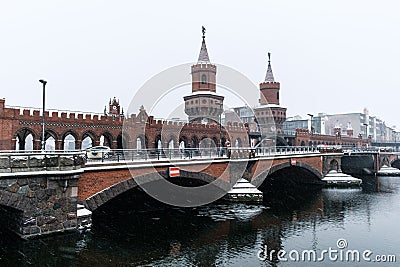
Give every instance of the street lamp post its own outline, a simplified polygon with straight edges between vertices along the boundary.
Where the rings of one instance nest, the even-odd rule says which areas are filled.
[[[216,104],[220,106],[219,123],[219,143],[220,147],[219,152],[219,156],[221,156],[222,152],[222,110],[221,110],[223,107],[223,103],[221,102],[216,102]]]
[[[309,116],[310,116],[311,122],[310,123],[311,125],[310,126],[311,134],[313,134],[313,128],[312,123],[313,125],[313,119],[314,115],[310,114],[306,114]]]
[[[43,84],[43,95],[42,102],[43,100],[42,117],[42,135],[41,146],[41,150],[44,151],[45,149],[45,87],[47,83],[48,82],[42,79],[38,81]]]

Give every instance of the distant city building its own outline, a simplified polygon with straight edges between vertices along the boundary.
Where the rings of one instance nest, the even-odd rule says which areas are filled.
[[[387,126],[384,121],[374,116],[370,116],[368,110],[364,109],[362,113],[329,114],[321,113],[312,117],[312,122],[311,121],[311,117],[304,119],[299,116],[288,118],[283,124],[283,129],[286,135],[293,135],[296,131],[296,129],[307,129],[311,131],[311,125],[313,133],[325,135],[335,135],[340,130],[341,136],[346,136],[353,137],[361,136],[364,138],[370,137],[373,142],[392,142],[398,140],[399,133],[392,127]]]

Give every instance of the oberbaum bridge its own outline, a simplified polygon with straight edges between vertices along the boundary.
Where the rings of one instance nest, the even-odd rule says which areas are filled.
[[[331,170],[340,170],[349,174],[369,177],[372,181],[382,165],[400,168],[399,154],[371,149],[371,138],[352,137],[352,133],[341,137],[341,129],[337,129],[336,135],[320,135],[306,129],[297,129],[294,137],[283,134],[282,125],[286,118],[286,108],[280,106],[279,96],[280,82],[275,82],[269,57],[266,78],[260,85],[259,107],[254,108],[257,126],[238,122],[228,122],[221,124],[224,97],[216,93],[216,81],[217,67],[210,62],[203,29],[202,43],[197,63],[191,66],[192,84],[192,93],[184,97],[185,111],[189,118],[189,123],[154,119],[141,107],[138,114],[125,116],[117,98],[110,99],[108,109],[101,115],[54,112],[36,110],[7,107],[4,99],[0,99],[0,220],[3,225],[24,238],[74,230],[80,226],[77,209],[80,205],[93,212],[109,201],[130,190],[134,195],[142,184],[157,182],[157,177],[161,177],[170,183],[186,187],[199,187],[212,184],[220,191],[226,192],[241,178],[247,179],[265,194],[278,181],[284,186],[299,186],[324,185],[322,178]],[[84,147],[100,145],[111,147],[111,151],[97,160],[86,159]],[[52,151],[43,150],[44,144],[52,144]],[[259,129],[272,129],[274,135]],[[351,150],[338,149],[338,147],[351,147]],[[320,149],[322,145],[327,145],[325,149]],[[190,207],[190,196],[187,200]]]

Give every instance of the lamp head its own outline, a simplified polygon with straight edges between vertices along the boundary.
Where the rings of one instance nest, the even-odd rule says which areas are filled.
[[[48,82],[42,79],[40,79],[39,82],[45,85],[45,84]]]

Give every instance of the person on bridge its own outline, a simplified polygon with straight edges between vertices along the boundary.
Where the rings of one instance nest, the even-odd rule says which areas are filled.
[[[187,156],[190,160],[192,158],[192,154],[191,145],[192,144],[188,143],[188,147],[186,148],[188,148],[185,154],[185,158]]]
[[[225,143],[225,145],[227,149],[227,157],[230,158],[231,156],[231,148],[230,150],[231,145],[229,140],[228,139]]]

